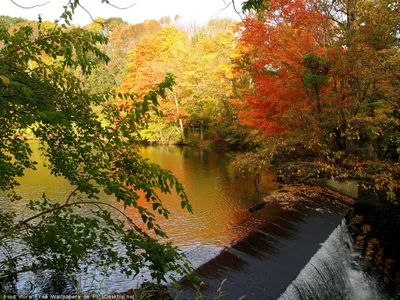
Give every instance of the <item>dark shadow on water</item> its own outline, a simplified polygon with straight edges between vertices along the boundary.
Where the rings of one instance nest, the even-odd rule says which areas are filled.
[[[285,290],[320,247],[330,234],[340,223],[345,210],[332,212],[326,209],[319,212],[310,207],[292,211],[285,210],[276,205],[269,205],[254,216],[264,220],[249,236],[224,251],[218,256],[198,269],[197,273],[205,283],[201,290],[205,299],[214,297],[222,281],[226,279],[222,289],[224,293],[223,299],[237,299],[246,294],[245,299],[277,299]],[[189,281],[182,281],[183,288],[176,294],[176,299],[196,299],[197,293]]]

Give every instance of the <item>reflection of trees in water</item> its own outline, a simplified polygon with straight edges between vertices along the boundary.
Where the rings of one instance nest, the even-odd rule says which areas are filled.
[[[227,153],[190,147],[164,146],[142,148],[143,155],[164,168],[169,169],[180,179],[185,188],[194,210],[194,215],[183,214],[180,209],[179,203],[175,201],[174,195],[163,196],[163,201],[166,206],[173,214],[172,218],[180,221],[172,223],[159,220],[160,225],[166,230],[173,242],[178,244],[182,243],[183,227],[186,232],[183,239],[185,245],[190,245],[189,239],[195,243],[200,241],[204,244],[224,245],[240,238],[243,230],[247,232],[247,228],[240,228],[234,225],[244,223],[249,217],[247,209],[262,200],[263,196],[268,193],[268,187],[274,184],[273,177],[268,172],[260,178],[260,193],[256,193],[251,176],[247,178],[231,176],[228,169],[230,158]],[[126,209],[126,213],[135,220],[140,219],[140,215],[134,215],[132,210]],[[144,207],[147,203],[141,203]]]

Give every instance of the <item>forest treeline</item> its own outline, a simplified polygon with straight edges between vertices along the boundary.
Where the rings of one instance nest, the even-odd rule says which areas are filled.
[[[83,86],[88,93],[95,94],[111,91],[134,94],[142,97],[160,83],[168,72],[174,75],[175,82],[174,89],[166,95],[166,99],[159,103],[159,113],[154,113],[146,128],[139,131],[143,142],[154,144],[186,144],[195,145],[204,140],[208,140],[210,146],[217,142],[221,145],[243,148],[254,144],[250,137],[251,132],[237,121],[237,111],[231,100],[234,96],[237,76],[240,72],[235,67],[234,60],[237,55],[235,51],[235,23],[228,19],[213,19],[205,26],[197,26],[193,24],[184,24],[178,15],[173,20],[169,17],[164,17],[160,20],[150,20],[134,25],[126,23],[120,18],[98,18],[83,28],[91,32],[102,34],[108,38],[108,43],[98,47],[109,57],[109,61],[100,63],[88,76],[80,76]],[[10,25],[10,31],[27,24],[33,25],[37,22],[3,16],[2,21]],[[130,104],[123,99],[117,99],[117,104],[122,107]],[[44,21],[41,26],[50,28],[54,24]]]
[[[159,193],[175,192],[183,209],[193,211],[183,187],[174,175],[143,158],[135,145],[141,142],[240,148],[249,151],[237,155],[233,164],[237,169],[257,172],[261,169],[274,167],[299,181],[319,178],[355,179],[378,198],[398,202],[400,190],[400,97],[400,57],[399,44],[400,4],[398,0],[297,0],[245,0],[242,9],[247,12],[242,22],[213,19],[205,26],[187,26],[177,17],[131,25],[118,18],[98,19],[83,28],[70,26],[75,10],[80,7],[80,1],[68,1],[58,24],[40,20],[32,21],[4,16],[0,17],[0,178],[1,200],[8,203],[21,199],[14,190],[25,169],[36,169],[28,136],[40,140],[40,149],[52,174],[66,178],[74,188],[65,200],[32,199],[27,206],[31,215],[26,217],[0,209],[0,249],[4,254],[0,259],[0,291],[15,289],[19,274],[47,270],[60,274],[79,274],[87,264],[104,267],[104,273],[117,269],[129,276],[148,266],[155,280],[162,281],[168,272],[175,271],[179,275],[190,273],[191,267],[175,247],[152,238],[115,206],[108,206],[121,217],[117,219],[101,207],[107,204],[97,200],[103,192],[127,207],[134,207],[147,229],[159,236],[166,236],[155,220],[156,214],[168,218],[170,213],[163,205]],[[78,211],[84,206],[94,210],[90,217],[82,217]],[[118,240],[124,245],[125,253],[116,252],[114,245]],[[144,196],[148,207],[137,202]]]
[[[84,87],[91,94],[111,91],[134,94],[140,98],[157,86],[167,73],[174,74],[175,85],[158,104],[158,111],[152,113],[146,128],[139,129],[141,142],[163,144],[198,144],[248,150],[257,148],[257,152],[240,156],[237,160],[239,168],[267,167],[272,164],[291,165],[293,160],[309,160],[319,163],[308,170],[303,170],[310,176],[334,176],[342,178],[351,177],[372,182],[380,190],[385,190],[389,198],[394,199],[398,186],[397,176],[400,153],[399,112],[399,78],[400,74],[399,41],[399,3],[393,0],[375,1],[366,0],[337,2],[308,0],[297,1],[277,0],[273,1],[248,1],[248,13],[243,21],[235,23],[226,19],[213,19],[205,26],[185,25],[178,15],[173,19],[168,17],[132,25],[119,18],[97,19],[84,29],[102,34],[108,38],[107,44],[98,47],[110,58],[92,71],[90,75],[80,77]],[[115,101],[122,111],[135,105],[131,101],[117,97]],[[24,19],[2,18],[12,28],[23,24]]]
[[[207,139],[207,145],[229,146],[249,150],[257,148],[256,152],[238,156],[236,162],[240,168],[268,167],[272,164],[289,169],[306,177],[319,177],[352,178],[365,182],[365,189],[371,188],[383,198],[397,201],[399,189],[399,160],[400,156],[399,107],[400,62],[399,39],[400,10],[398,1],[325,1],[305,0],[297,1],[277,0],[264,2],[256,1],[257,9],[250,12],[242,22],[234,23],[229,20],[211,20],[205,27],[183,26],[178,17],[146,22],[133,26],[116,19],[102,20],[106,27],[97,29],[107,33],[111,40],[104,50],[111,58],[110,63],[101,67],[87,79],[86,85],[93,91],[105,88],[142,95],[149,91],[168,73],[173,73],[176,83],[174,87],[159,104],[160,114],[154,113],[146,128],[140,131],[143,140],[152,143],[171,143],[194,144]],[[120,99],[121,106],[130,104]],[[87,27],[96,30],[96,23]]]
[[[91,76],[85,79],[86,87],[93,93],[103,90],[113,89],[119,92],[135,93],[140,97],[152,89],[160,82],[167,73],[173,74],[175,81],[174,87],[159,104],[159,113],[154,113],[146,128],[139,131],[143,142],[159,144],[184,144],[195,145],[207,139],[209,147],[215,144],[242,147],[252,144],[249,131],[237,121],[237,111],[230,101],[233,97],[237,71],[233,62],[235,55],[235,25],[232,20],[224,19],[211,20],[206,26],[184,25],[178,15],[173,21],[168,16],[158,21],[152,20],[134,25],[128,24],[119,19],[96,20],[100,23],[92,23],[86,27],[90,30],[103,32],[109,36],[109,44],[102,49],[110,58],[110,63],[101,65]],[[119,98],[118,105],[128,107],[131,103]]]

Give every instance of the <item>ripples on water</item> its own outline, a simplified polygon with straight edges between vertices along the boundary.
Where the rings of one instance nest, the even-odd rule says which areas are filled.
[[[265,207],[261,212],[253,214],[248,212],[248,208],[256,204],[269,192],[275,188],[272,173],[262,174],[260,189],[262,193],[256,193],[252,179],[237,178],[228,172],[228,158],[223,154],[203,151],[196,149],[172,147],[148,147],[142,149],[143,155],[152,161],[173,172],[183,184],[193,207],[195,214],[190,214],[181,209],[177,195],[165,195],[161,197],[165,206],[171,211],[170,220],[159,218],[158,222],[168,234],[171,241],[185,253],[195,268],[202,266],[198,271],[208,282],[210,293],[214,295],[222,280],[228,278],[225,284],[226,290],[235,300],[246,293],[246,299],[276,299],[283,292],[280,299],[381,299],[376,286],[360,269],[352,265],[352,254],[349,247],[345,247],[348,237],[342,227],[337,228],[315,256],[307,263],[326,236],[336,227],[341,217],[330,207],[326,207],[323,214],[306,205],[296,212],[284,211],[279,207],[273,205]],[[34,172],[27,172],[18,191],[26,200],[41,198],[44,191],[52,200],[64,201],[73,188],[64,179],[52,177],[44,167]],[[116,272],[107,278],[102,277],[99,272],[89,266],[88,271],[80,276],[80,288],[86,293],[92,291],[102,294],[124,291],[138,286],[141,281],[150,279],[149,272],[145,270],[134,280]],[[73,288],[66,282],[47,273],[40,277],[20,277],[19,290],[30,290],[30,281],[35,280],[35,284],[41,284],[35,291],[41,293],[58,289],[58,293],[73,293]],[[177,299],[196,299],[192,291],[184,289]],[[126,208],[125,213],[140,224],[140,217],[134,209]],[[114,203],[112,198],[103,194],[102,200],[123,208],[122,203]],[[23,213],[23,207],[25,203],[22,201],[9,208]],[[247,238],[221,253],[223,249],[246,236]],[[38,152],[34,152],[34,157],[39,163],[43,161]],[[288,287],[289,283],[298,275],[297,279]],[[336,290],[330,287],[333,283],[337,286]],[[141,199],[142,205],[147,205],[145,201]]]
[[[216,152],[209,152],[199,149],[163,146],[157,147],[145,147],[141,149],[142,155],[150,160],[171,171],[179,178],[185,189],[194,210],[194,214],[190,214],[181,209],[178,195],[161,195],[162,202],[171,213],[169,220],[159,217],[158,222],[168,235],[173,244],[181,248],[187,255],[196,267],[211,259],[225,247],[247,235],[263,221],[263,216],[249,213],[248,208],[259,202],[264,195],[275,188],[273,173],[263,173],[259,189],[263,193],[256,193],[252,178],[237,178],[228,171],[228,158],[225,154]],[[24,177],[20,179],[21,186],[17,190],[25,199],[15,204],[10,208],[25,214],[24,206],[27,200],[40,199],[44,192],[51,200],[64,202],[73,189],[67,181],[60,177],[53,177],[46,168],[41,166],[44,161],[37,150],[38,142],[32,142],[34,150],[33,157],[39,164],[37,171],[27,171]],[[132,288],[132,282],[126,279],[122,280],[121,275],[116,274],[108,279],[102,278],[102,285],[108,286],[106,290],[122,290]],[[133,208],[126,208],[125,213],[133,219],[137,224],[141,223],[140,214]],[[101,195],[102,201],[112,203],[113,199],[106,195]],[[150,206],[143,198],[141,204]],[[114,203],[119,207],[123,208],[122,203]]]

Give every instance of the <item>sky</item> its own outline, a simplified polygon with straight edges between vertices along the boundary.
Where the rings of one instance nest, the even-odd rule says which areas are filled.
[[[118,9],[105,4],[101,4],[101,0],[80,0],[80,3],[89,11],[93,18],[100,17],[106,18],[113,17],[119,17],[131,24],[139,23],[145,20],[153,19],[158,20],[164,16],[169,16],[173,19],[178,14],[184,22],[194,22],[198,25],[204,25],[209,20],[213,18],[230,18],[236,20],[240,20],[240,16],[235,12],[230,0],[109,0],[109,2],[119,7],[127,7],[135,3],[134,6],[128,9]],[[11,2],[13,1],[21,6],[30,7],[46,3],[48,0],[0,0],[0,15],[8,15],[14,17],[22,17],[31,20],[37,20],[40,13],[42,19],[53,21],[59,18],[63,10],[63,7],[69,0],[51,0],[45,5],[28,9],[20,8]],[[85,25],[91,22],[91,17],[81,8],[76,11],[74,18],[73,24],[78,25]],[[234,0],[237,10],[240,10],[241,4],[244,0]]]

